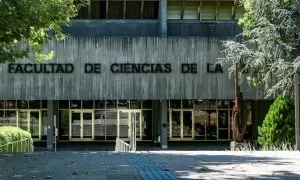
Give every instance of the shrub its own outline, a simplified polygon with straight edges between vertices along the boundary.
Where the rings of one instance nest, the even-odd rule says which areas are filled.
[[[259,133],[258,141],[262,148],[266,150],[271,148],[276,147],[280,149],[283,144],[293,147],[295,143],[295,116],[294,101],[291,97],[287,96],[279,96],[274,102],[271,106],[263,122],[261,127],[258,127],[258,135]]]
[[[25,152],[32,151],[33,145],[33,141],[30,133],[21,129],[17,127],[9,126],[4,126],[0,127],[0,142],[1,149],[0,147],[0,152]],[[21,141],[19,140],[29,139],[26,141]],[[15,142],[18,141],[18,143],[11,144],[13,142]],[[9,144],[8,146],[1,146],[2,145],[7,145],[5,144]]]

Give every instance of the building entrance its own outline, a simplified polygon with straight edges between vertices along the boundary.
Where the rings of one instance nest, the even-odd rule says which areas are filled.
[[[70,122],[69,126],[70,130],[70,134],[71,140],[93,140],[94,138],[94,111],[92,110],[71,110],[70,113]]]
[[[126,141],[131,140],[130,138],[135,136],[134,141],[138,140],[142,140],[142,133],[141,128],[142,130],[142,125],[141,110],[118,110],[118,130],[117,130],[119,138]]]

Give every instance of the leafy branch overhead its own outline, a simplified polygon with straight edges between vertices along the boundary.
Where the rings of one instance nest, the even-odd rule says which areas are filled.
[[[231,40],[224,42],[224,58],[221,58],[221,62],[230,64],[230,71],[232,72],[234,68],[234,64],[238,62],[241,72],[248,72],[244,74],[251,83],[256,86],[261,85],[263,86],[267,93],[267,97],[271,97],[280,94],[291,94],[293,91],[293,77],[296,72],[299,72],[300,66],[300,0],[243,0],[239,3],[244,6],[245,10],[244,17],[238,21],[244,31],[239,35],[235,41]]]
[[[64,35],[61,28],[64,25],[70,25],[70,19],[76,16],[79,8],[86,5],[87,1],[84,0],[75,2],[74,0],[0,0],[0,63],[13,62],[17,60],[28,56],[31,51],[34,53],[37,61],[51,59],[53,55],[53,52],[43,53],[43,44],[52,39],[63,39]],[[27,47],[23,44],[29,45]]]

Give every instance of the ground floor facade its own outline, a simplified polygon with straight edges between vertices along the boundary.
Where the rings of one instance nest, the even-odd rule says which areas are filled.
[[[98,141],[99,143],[107,141],[115,141],[117,137],[126,141],[130,139],[131,133],[135,128],[136,141],[149,141],[161,143],[169,141],[230,141],[232,137],[231,124],[231,117],[234,100],[68,100],[52,101],[36,100],[32,101],[18,100],[6,100],[0,102],[0,125],[17,126],[31,133],[34,141],[47,142],[49,148],[53,146],[55,135],[57,141],[65,142],[82,141]],[[247,115],[247,127],[245,137],[248,140],[256,139],[254,134],[258,123],[262,120],[264,113],[257,115],[253,110],[262,108],[260,106],[267,108],[265,104],[249,100],[246,102],[249,113]]]

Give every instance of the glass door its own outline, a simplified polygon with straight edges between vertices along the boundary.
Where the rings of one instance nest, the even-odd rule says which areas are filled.
[[[18,127],[22,129],[31,133],[33,139],[36,140],[40,140],[41,138],[41,112],[37,110],[21,110],[23,111],[18,111]]]
[[[193,110],[180,110],[174,109],[170,111],[169,112],[169,136],[171,140],[192,140],[194,137],[194,123]]]
[[[135,133],[137,141],[142,139],[142,130],[141,132],[142,126],[141,111],[139,110],[119,110],[118,113],[118,125],[117,136],[122,139],[125,140],[129,140],[134,129],[132,123],[133,122],[135,121]]]
[[[73,140],[93,140],[94,138],[94,114],[92,110],[83,110],[85,111],[77,110],[71,110],[70,113],[70,122],[69,126],[70,132],[70,138]]]

